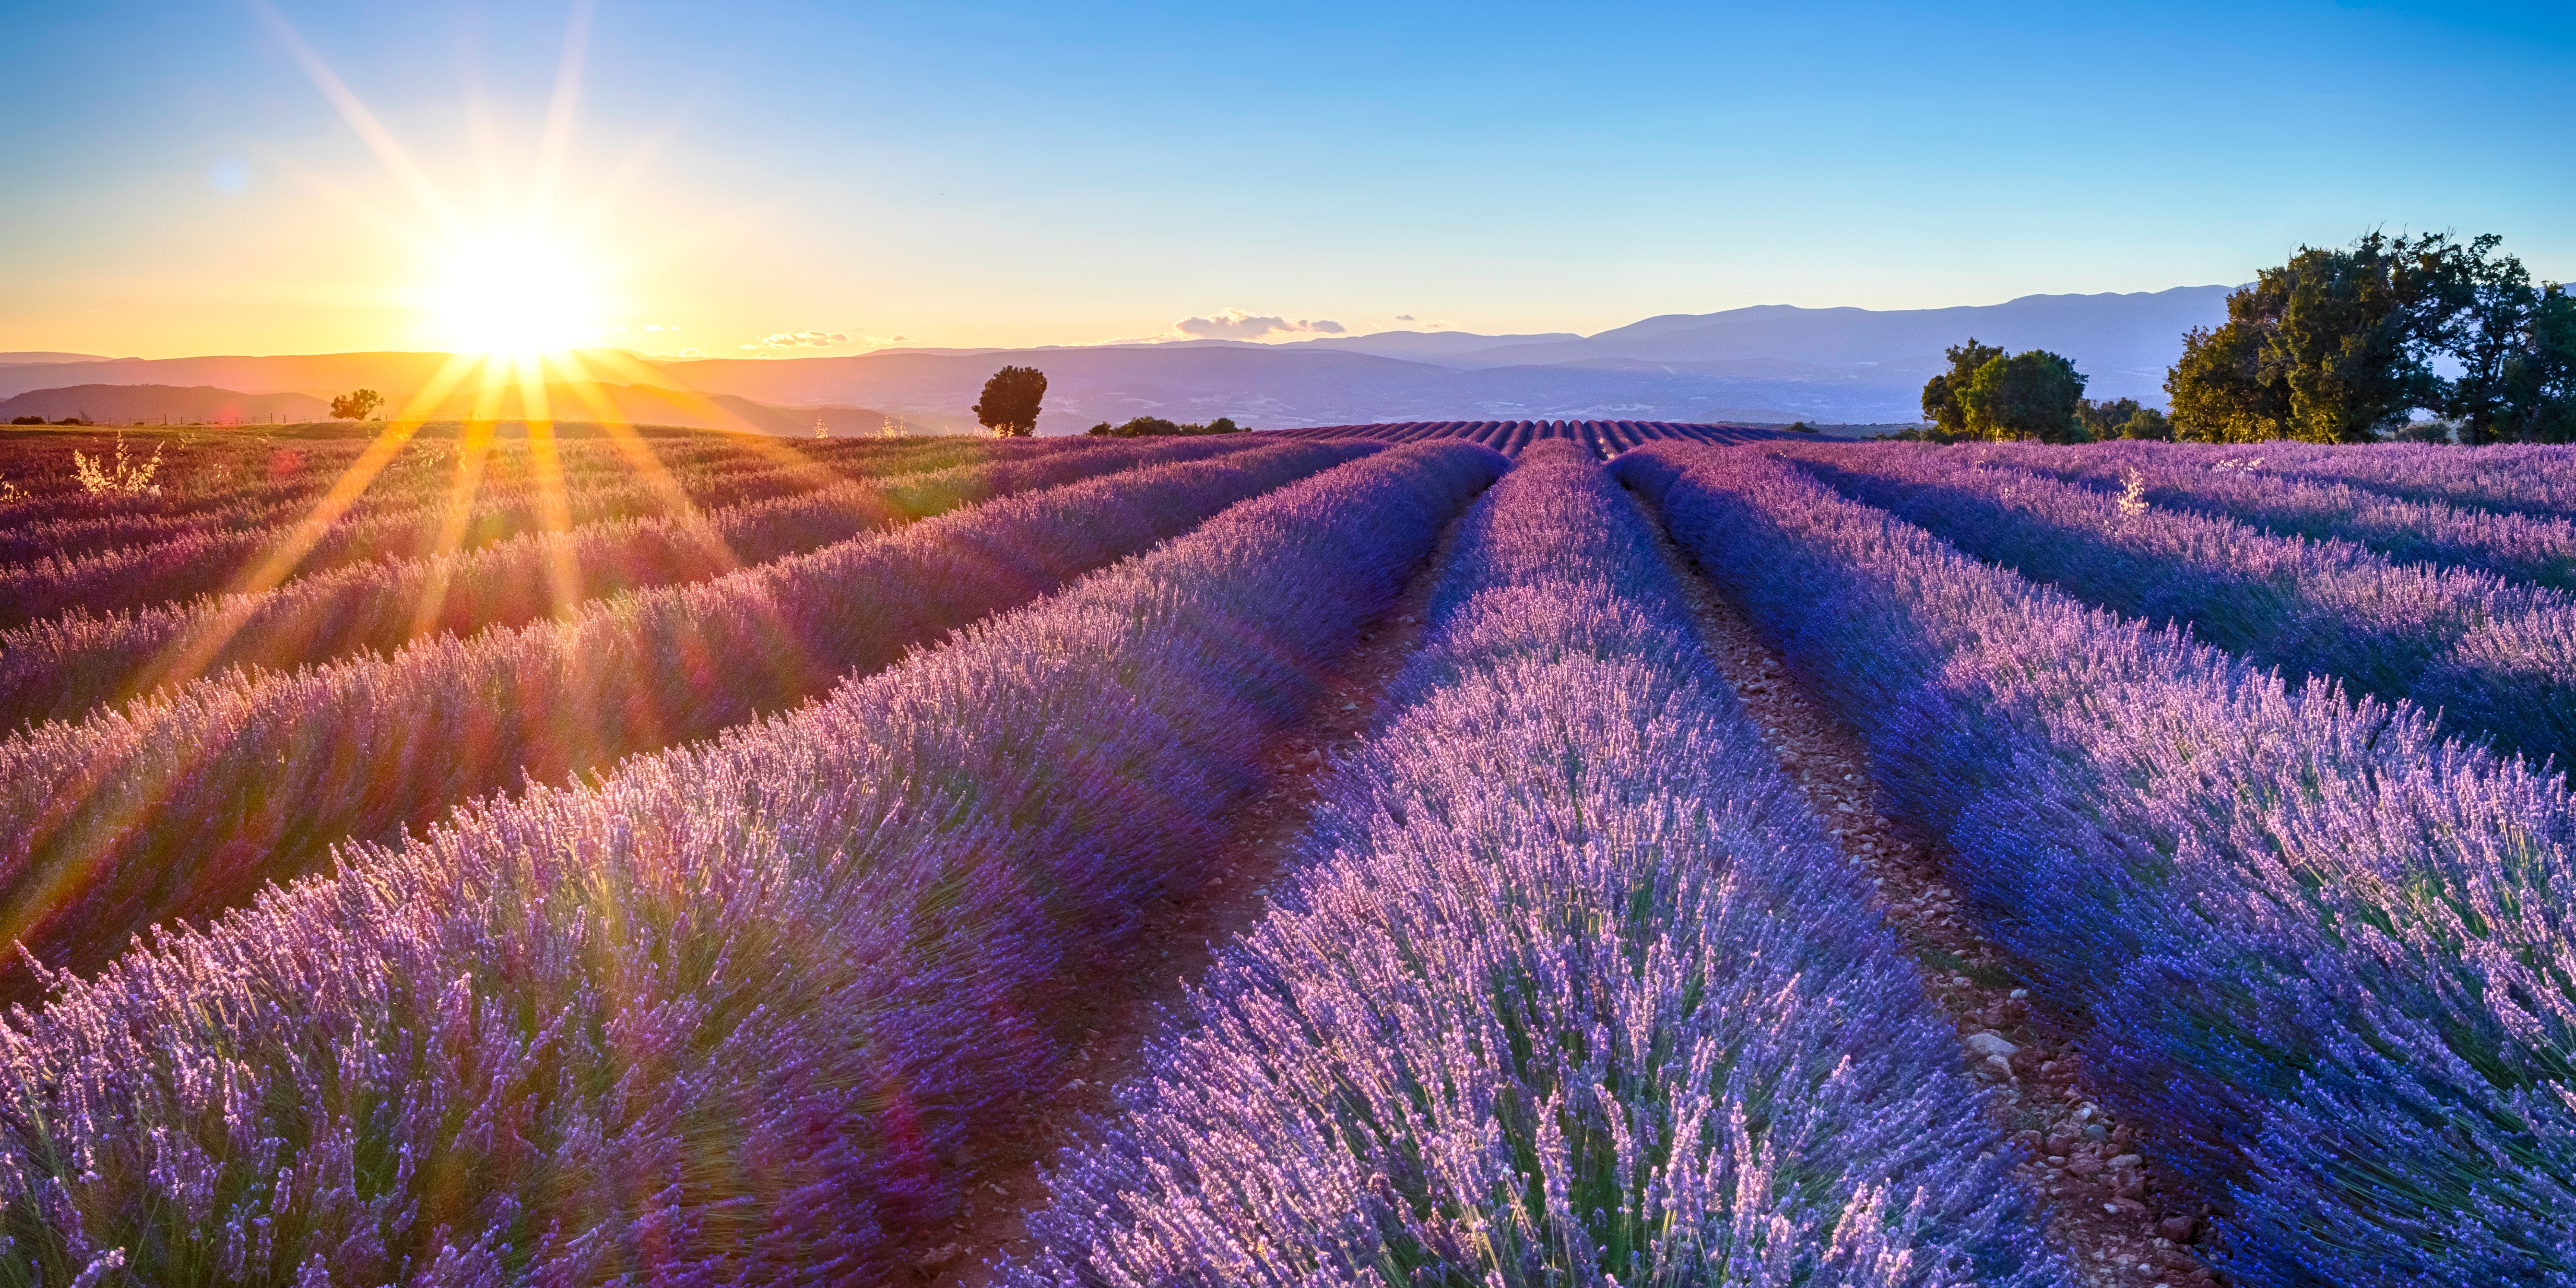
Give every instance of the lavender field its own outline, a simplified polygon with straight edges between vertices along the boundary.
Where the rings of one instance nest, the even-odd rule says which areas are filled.
[[[2576,459],[2576,448],[1838,443],[1754,426],[1458,420],[1165,438],[785,440],[732,434],[22,437],[1,445],[0,754],[0,1285],[988,1285],[1126,1288],[1233,1285],[2576,1285]],[[66,464],[72,449],[125,454],[100,488]]]

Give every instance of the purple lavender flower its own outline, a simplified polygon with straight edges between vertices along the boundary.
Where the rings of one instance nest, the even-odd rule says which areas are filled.
[[[1952,871],[1996,935],[2056,1002],[2090,1023],[2083,1046],[2114,1109],[2157,1128],[2148,1147],[2211,1203],[2228,1269],[2256,1285],[2576,1283],[2576,898],[2576,806],[2562,777],[2449,740],[2414,706],[2346,699],[2332,683],[2297,684],[2178,633],[2082,606],[1753,452],[1653,447],[1620,460],[1622,476],[1661,498],[1674,533],[1872,747],[1879,782],[1904,821],[1947,843]]]
[[[1385,451],[1291,444],[1117,480],[1137,509],[1045,493],[999,504],[1015,541],[1130,542],[1277,468],[1366,457],[1228,509],[1196,531],[794,711],[626,764],[600,782],[478,802],[400,847],[353,846],[334,873],[274,889],[202,930],[177,931],[0,1029],[0,1280],[60,1282],[121,1257],[110,1282],[837,1284],[886,1281],[918,1248],[917,1232],[953,1215],[980,1146],[1043,1109],[1068,1053],[1058,1014],[1132,949],[1141,904],[1205,880],[1214,820],[1256,786],[1269,736],[1316,698],[1316,669],[1394,596],[1449,519],[1503,464],[1466,444]]]
[[[1069,1152],[1050,1178],[1053,1205],[1031,1221],[1042,1250],[1008,1272],[1016,1285],[1471,1283],[2058,1284],[2069,1280],[2039,1243],[1985,1098],[1857,872],[1830,846],[1711,667],[1641,520],[1580,443],[1538,441],[1471,515],[1436,596],[1430,642],[1396,682],[1382,726],[1337,773],[1267,921],[1227,951],[1091,1145]]]

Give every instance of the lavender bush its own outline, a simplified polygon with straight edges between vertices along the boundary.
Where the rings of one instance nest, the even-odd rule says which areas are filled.
[[[361,505],[308,533],[299,531],[312,502],[231,508],[208,515],[130,517],[75,525],[41,525],[0,538],[23,546],[58,547],[0,569],[0,627],[15,627],[77,611],[100,615],[225,591],[291,536],[301,548],[291,572],[304,577],[373,561],[412,559],[483,548],[517,536],[544,534],[557,527],[654,518],[683,519],[695,510],[736,507],[812,493],[856,477],[883,476],[973,463],[979,453],[934,447],[845,459],[760,461],[761,468],[694,468],[641,479],[632,461],[557,479],[476,480],[470,496],[451,497],[453,478],[422,478],[369,488]],[[129,539],[81,554],[59,549],[121,537]],[[1042,450],[1067,450],[1061,440]]]
[[[397,851],[359,846],[336,875],[272,891],[205,930],[176,934],[0,1029],[0,1282],[128,1284],[824,1284],[889,1282],[925,1228],[951,1216],[982,1146],[1043,1110],[1065,1054],[1064,1008],[1130,947],[1143,903],[1203,882],[1217,815],[1256,788],[1267,741],[1320,694],[1312,675],[1389,602],[1449,517],[1502,466],[1481,448],[1446,445],[1387,452],[1234,508],[1195,533],[791,714],[626,765],[598,785],[484,802]],[[1210,477],[1326,450],[1291,444],[1185,469]]]
[[[1579,442],[1539,442],[1473,512],[1436,596],[1430,641],[1395,684],[1386,722],[1336,776],[1267,922],[1228,950],[1094,1144],[1069,1153],[1050,1178],[1054,1204],[1031,1221],[1042,1250],[1007,1275],[1014,1284],[2056,1284],[2070,1281],[2040,1246],[1982,1092],[1859,876],[1826,840],[1709,664],[1639,517]]]
[[[285,671],[366,651],[391,654],[417,638],[440,633],[459,635],[571,613],[591,599],[651,587],[700,581],[992,498],[1068,483],[1145,463],[1204,459],[1251,445],[1238,440],[1146,444],[1056,440],[1050,452],[908,476],[851,481],[698,515],[593,523],[562,532],[537,532],[449,556],[370,563],[293,581],[263,594],[207,598],[174,608],[108,616],[81,614],[0,634],[0,730],[82,716],[96,706],[153,691],[171,681],[243,666]]]
[[[2346,700],[2331,683],[2297,684],[2177,633],[2093,609],[1972,558],[1886,513],[1845,500],[1788,465],[1749,453],[1651,447],[1620,460],[1622,477],[1660,495],[1674,533],[1869,744],[1895,814],[1949,846],[1956,879],[2042,989],[2090,1023],[2084,1047],[2114,1108],[2156,1128],[2148,1147],[2220,1207],[2215,1222],[2228,1269],[2254,1285],[2576,1284],[2576,831],[2576,807],[2562,778],[2442,737],[2412,705]]]
[[[2534,445],[2493,445],[2470,449],[2431,445],[2382,445],[2346,447],[2264,443],[2211,454],[2250,462],[2259,457],[2265,468],[2366,488],[2404,499],[2541,517],[2576,518],[2576,447]]]
[[[986,504],[705,582],[601,600],[571,619],[421,641],[388,658],[362,658],[291,673],[238,672],[183,685],[73,724],[51,724],[0,742],[0,942],[22,940],[44,963],[86,968],[118,949],[131,932],[166,918],[203,916],[243,899],[264,882],[310,871],[335,841],[389,838],[436,821],[455,802],[534,779],[558,783],[632,754],[704,736],[824,692],[848,675],[890,665],[906,649],[1181,532],[1226,506],[1375,449],[1364,445],[1285,444],[1211,460],[1142,469]],[[14,961],[0,988],[23,996],[31,980]]]
[[[2276,472],[2249,455],[2212,458],[2210,453],[2179,454],[2163,444],[2125,442],[2067,449],[2014,444],[1973,449],[1996,461],[2107,492],[2130,493],[2151,505],[2177,508],[2244,523],[2278,536],[2352,541],[2400,563],[2427,563],[2485,572],[2506,580],[2533,582],[2563,591],[2576,588],[2576,521],[2409,500],[2309,475]]]
[[[206,530],[267,527],[303,518],[326,492],[362,482],[349,512],[355,515],[404,511],[432,501],[444,503],[469,455],[480,486],[509,494],[534,485],[541,473],[578,481],[633,480],[640,471],[664,470],[679,478],[714,477],[736,469],[771,469],[823,454],[800,448],[748,447],[743,439],[715,434],[631,442],[560,440],[544,453],[524,441],[496,442],[472,454],[449,438],[353,439],[241,444],[193,450],[183,441],[154,477],[160,492],[92,494],[71,486],[0,505],[0,560],[19,562],[46,557],[64,558]],[[0,474],[24,482],[68,476],[67,449],[0,442]]]
[[[2576,765],[2576,598],[2466,570],[2401,566],[2350,542],[2273,537],[2231,521],[2154,507],[2010,469],[1985,467],[1974,452],[1897,447],[1799,449],[1797,458],[1851,496],[1888,509],[1975,554],[2118,612],[2187,625],[2203,639],[2290,674],[2330,676],[2390,700],[2404,699],[2441,714],[2447,728],[2534,758]]]

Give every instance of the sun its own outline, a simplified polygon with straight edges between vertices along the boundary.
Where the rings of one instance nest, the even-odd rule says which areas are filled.
[[[440,348],[456,353],[527,356],[595,345],[604,337],[602,278],[595,265],[570,240],[530,230],[506,229],[461,236],[445,245],[430,264],[423,307],[427,332]]]

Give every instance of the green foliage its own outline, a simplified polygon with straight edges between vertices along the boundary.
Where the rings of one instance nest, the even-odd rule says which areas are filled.
[[[2434,383],[2422,341],[2441,288],[2439,237],[2415,243],[2369,233],[2344,252],[2303,247],[2286,265],[2260,273],[2254,287],[2259,311],[2272,321],[2265,345],[2265,364],[2278,370],[2289,391],[2291,436],[2312,442],[2368,442],[2406,422],[2411,408],[2426,404]]]
[[[2340,251],[2306,247],[2229,298],[2227,324],[2186,333],[2184,354],[2166,377],[2177,437],[2206,441],[2247,441],[2285,437],[2321,442],[2365,442],[2384,437],[2456,436],[2463,443],[2576,439],[2576,306],[2557,283],[2537,283],[2492,233],[2461,243],[2444,234],[2392,238],[2371,232]],[[2458,362],[2459,378],[2446,381],[2434,370],[2437,357]],[[2438,430],[2411,418],[2421,410],[2442,418]]]
[[[384,399],[377,391],[362,388],[332,399],[330,406],[330,414],[334,419],[368,420],[376,410],[384,404]]]
[[[2473,444],[2509,439],[2562,443],[2576,436],[2576,302],[2559,283],[2535,284],[2517,257],[2494,253],[2502,238],[2490,233],[2451,249],[2440,278],[2439,347],[2459,363],[2463,373],[2448,385],[2439,409],[2458,423],[2460,442]]]
[[[978,422],[999,437],[1026,437],[1034,435],[1047,382],[1044,373],[1036,368],[1005,366],[988,379],[978,403],[971,409]]]
[[[1247,432],[1229,418],[1220,417],[1204,424],[1192,423],[1184,424],[1153,416],[1140,416],[1115,427],[1104,421],[1086,432],[1092,435],[1126,438],[1170,436],[1194,436]]]
[[[1808,434],[1817,434],[1821,432],[1818,428],[1801,420],[1793,422],[1784,428],[1789,432]]]
[[[1976,372],[1991,360],[2005,356],[2001,348],[1982,344],[1971,337],[1964,345],[1949,348],[1944,352],[1951,366],[1947,372],[1933,377],[1925,386],[1921,399],[1923,416],[1945,433],[1956,436],[1966,434],[1966,411],[1957,396],[1971,383]]]
[[[2123,397],[2104,401],[2078,399],[2076,415],[2088,439],[2097,441],[2119,438],[2154,440],[2170,440],[2173,435],[2171,423],[2161,410],[2141,404],[2136,398]]]
[[[2264,328],[2243,305],[2251,299],[2249,291],[2239,291],[2229,299],[2230,321],[2216,328],[2195,328],[2184,335],[2184,352],[2163,382],[2169,398],[2175,437],[2186,441],[2248,442],[2287,437],[2290,406],[2288,388],[2278,372],[2264,367]]]
[[[2170,441],[2174,438],[2174,425],[2163,412],[2151,407],[2140,407],[2119,425],[2116,437],[2139,440]]]
[[[42,425],[46,423],[45,418],[40,415],[21,415],[13,418],[11,424],[16,425]]]
[[[2120,437],[2122,427],[2143,408],[2135,398],[2123,397],[2105,401],[2083,398],[2078,400],[2075,415],[2090,440],[2101,440]]]
[[[2523,350],[2505,364],[2506,414],[2499,418],[2519,440],[2550,443],[2576,442],[2576,297],[2560,284],[2550,283],[2540,292],[2526,324]]]
[[[2078,413],[2086,380],[2065,357],[2041,350],[2033,350],[2009,357],[1996,356],[1977,368],[1964,387],[1951,386],[1951,401],[1960,408],[1965,433],[1976,438],[2031,440],[2056,443],[2083,441],[2087,434]]]

